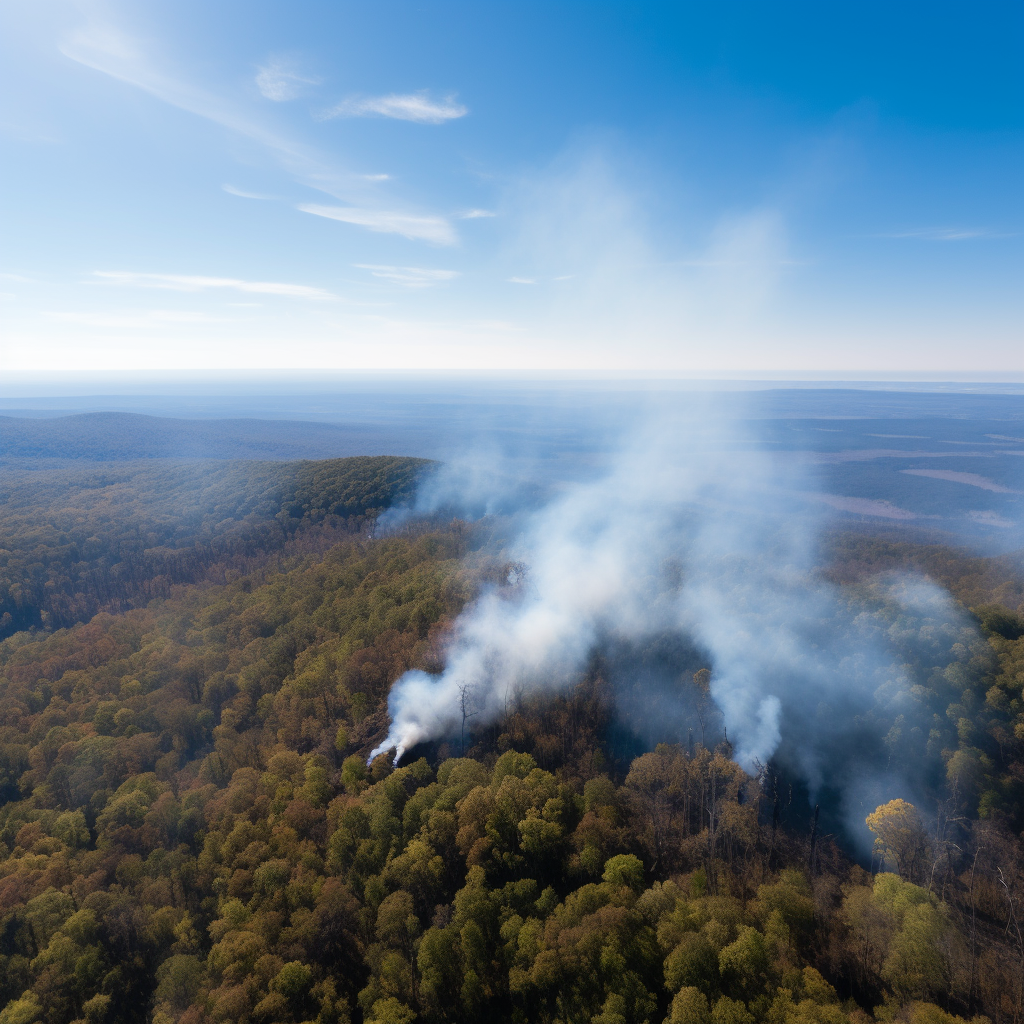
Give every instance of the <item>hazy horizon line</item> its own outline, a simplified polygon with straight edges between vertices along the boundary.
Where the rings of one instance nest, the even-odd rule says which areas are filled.
[[[192,383],[247,384],[273,381],[279,385],[303,383],[330,384],[377,382],[470,382],[516,384],[573,383],[617,386],[654,385],[663,387],[724,384],[730,387],[778,385],[874,388],[893,385],[924,386],[1024,386],[1024,370],[942,371],[902,371],[759,369],[704,371],[685,371],[648,368],[633,370],[600,369],[360,368],[321,368],[268,368],[76,370],[6,370],[0,378],[0,398],[12,390],[24,394],[27,387],[51,387],[57,385],[93,388],[100,384],[164,386]]]

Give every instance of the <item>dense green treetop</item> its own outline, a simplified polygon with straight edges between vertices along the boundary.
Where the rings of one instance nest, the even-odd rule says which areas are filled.
[[[509,575],[481,529],[456,522],[375,539],[361,519],[407,492],[417,465],[294,466],[286,505],[277,467],[253,467],[232,514],[249,507],[285,537],[279,544],[210,551],[200,580],[170,583],[128,606],[16,632],[0,643],[0,1024],[136,1021],[245,1024],[466,1022],[646,1024],[957,1024],[983,1013],[995,1024],[1022,1020],[1024,871],[1024,637],[1013,577],[1002,567],[931,551],[956,590],[957,566],[983,632],[968,643],[891,611],[894,634],[924,633],[905,694],[881,693],[870,715],[892,755],[923,763],[921,801],[893,800],[866,814],[877,845],[858,865],[838,836],[815,835],[781,766],[750,777],[716,736],[637,752],[623,743],[615,696],[598,663],[556,695],[514,695],[496,722],[413,752],[406,764],[365,757],[386,731],[389,685],[407,668],[439,669],[454,618],[482,585],[501,586]],[[126,483],[107,480],[105,500],[55,503],[39,530],[64,531],[75,546],[74,503],[91,529]],[[832,569],[852,589],[881,557],[864,538],[840,543],[845,558]],[[130,487],[187,485],[182,467]],[[9,512],[27,531],[34,507],[25,495]],[[884,558],[912,564],[919,550],[885,548]],[[680,694],[708,684],[701,672],[680,679]],[[226,467],[208,485],[234,487]],[[919,717],[901,718],[912,699]],[[41,533],[38,558],[52,545]]]

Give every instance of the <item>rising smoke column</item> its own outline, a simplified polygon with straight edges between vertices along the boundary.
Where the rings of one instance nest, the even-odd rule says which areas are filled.
[[[822,784],[829,748],[846,722],[854,720],[886,686],[899,695],[909,688],[880,624],[814,573],[818,513],[798,495],[808,487],[797,467],[762,452],[736,452],[713,437],[725,437],[731,426],[710,420],[702,408],[691,416],[660,417],[638,430],[601,478],[573,485],[527,518],[511,554],[529,567],[526,586],[514,594],[487,591],[459,617],[443,674],[410,671],[395,683],[389,698],[391,729],[370,758],[394,748],[397,760],[416,743],[455,734],[460,718],[460,697],[470,693],[477,724],[498,718],[512,692],[562,689],[578,677],[604,636],[639,643],[670,630],[695,642],[710,657],[713,693],[738,762],[751,772],[774,756],[788,729],[795,764],[813,792]]]
[[[674,514],[681,502],[694,499],[702,484],[699,474],[665,457],[664,438],[651,430],[618,457],[610,472],[596,481],[578,484],[529,517],[512,553],[530,568],[525,592],[512,598],[487,591],[460,619],[444,673],[437,677],[412,670],[394,685],[389,700],[392,725],[388,736],[370,757],[395,747],[397,758],[416,743],[448,733],[456,720],[461,688],[470,687],[482,720],[497,715],[511,690],[559,686],[582,666],[603,626],[638,635],[670,621],[671,610],[658,600],[665,537],[674,529]]]

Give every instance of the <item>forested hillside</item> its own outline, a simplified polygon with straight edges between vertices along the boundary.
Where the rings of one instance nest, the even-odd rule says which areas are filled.
[[[221,462],[59,463],[28,468],[18,461],[4,466],[0,479],[0,638],[31,627],[68,627],[102,610],[118,612],[168,594],[173,585],[200,582],[210,570],[220,580],[229,569],[243,569],[312,523],[332,522],[339,529],[359,531],[368,516],[409,499],[426,460],[385,457],[358,457],[349,459],[282,463]]]
[[[914,646],[913,693],[927,730],[880,703],[874,714],[893,758],[918,762],[930,805],[886,804],[869,816],[877,851],[863,862],[848,835],[816,829],[782,764],[747,776],[714,726],[646,750],[623,743],[618,694],[599,663],[558,697],[513,696],[500,720],[415,750],[399,765],[365,756],[386,732],[388,687],[408,667],[438,670],[452,621],[480,588],[509,586],[508,566],[488,524],[438,523],[374,538],[366,519],[406,495],[421,464],[405,460],[197,468],[208,494],[187,511],[193,470],[155,469],[9,489],[3,519],[8,635],[0,650],[0,1024],[85,1022],[475,1022],[637,1024],[866,1024],[870,1020],[949,1024],[984,1013],[994,1024],[1024,1021],[1024,610],[1015,565],[861,537],[837,538],[827,572],[852,591],[894,564],[933,572],[972,608],[981,630],[943,631],[879,605],[873,612]],[[707,673],[679,678],[680,692],[707,691]],[[187,554],[195,566],[174,576],[167,566]],[[231,502],[207,500],[220,487]]]
[[[0,451],[4,459],[101,461],[106,462],[131,462],[145,459],[234,460],[260,460],[291,461],[307,458],[322,460],[375,452],[424,452],[424,446],[415,444],[417,432],[394,430],[375,422],[322,423],[308,422],[301,416],[289,421],[246,418],[184,419],[125,412],[104,411],[52,416],[0,415]]]

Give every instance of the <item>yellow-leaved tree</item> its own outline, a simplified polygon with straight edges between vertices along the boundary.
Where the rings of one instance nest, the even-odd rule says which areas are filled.
[[[902,879],[912,881],[919,877],[926,861],[928,852],[928,835],[917,809],[908,801],[898,798],[876,808],[865,820],[867,826],[875,836],[875,850],[884,859],[894,865]]]

